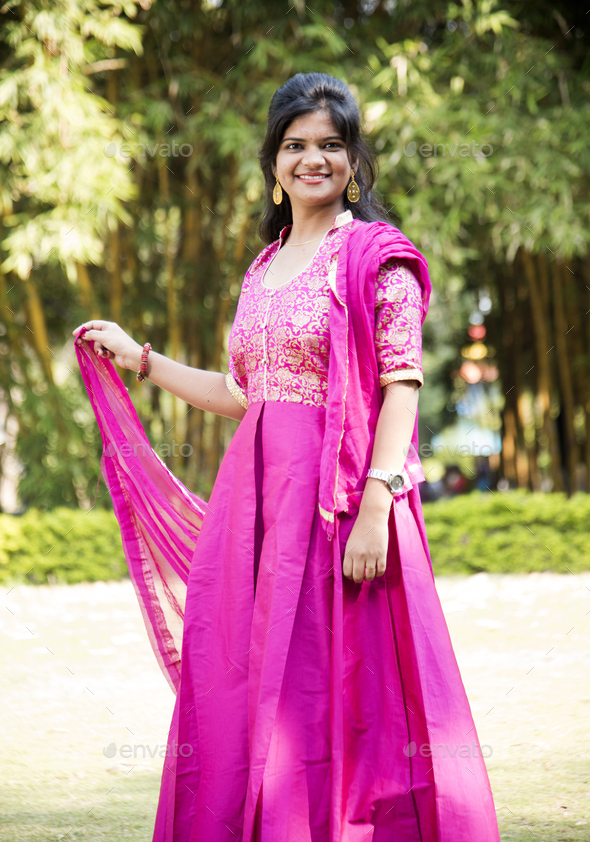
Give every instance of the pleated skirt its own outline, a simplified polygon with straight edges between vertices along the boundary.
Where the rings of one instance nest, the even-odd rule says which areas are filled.
[[[339,515],[334,540],[329,539],[320,522],[317,498],[325,409],[286,402],[251,403],[222,461],[191,564],[186,601],[180,689],[175,704],[162,776],[153,842],[463,842],[498,842],[499,834],[486,766],[425,551],[407,493],[396,499],[389,518],[389,544],[386,575],[358,585],[342,577],[341,563],[355,517]]]

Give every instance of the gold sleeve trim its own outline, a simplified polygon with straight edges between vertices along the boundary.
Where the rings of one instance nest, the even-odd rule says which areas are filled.
[[[225,376],[225,382],[229,392],[234,398],[244,409],[248,409],[248,401],[244,391],[240,388],[232,374],[229,371]]]
[[[421,386],[424,383],[422,370],[417,368],[413,369],[400,369],[381,375],[380,380],[380,384],[382,387],[394,382],[406,380],[417,380]]]

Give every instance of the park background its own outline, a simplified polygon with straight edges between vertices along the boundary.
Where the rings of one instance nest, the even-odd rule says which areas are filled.
[[[264,194],[257,156],[270,97],[294,72],[324,71],[346,79],[359,103],[366,135],[380,158],[379,194],[397,224],[427,257],[434,289],[424,333],[425,384],[420,393],[421,452],[427,480],[421,487],[424,501],[477,491],[427,507],[434,561],[438,570],[586,569],[590,558],[585,543],[590,484],[590,149],[590,71],[585,12],[575,3],[471,2],[406,2],[367,0],[346,3],[206,2],[6,2],[0,13],[0,512],[23,517],[0,517],[0,580],[21,576],[32,582],[75,581],[125,572],[110,500],[100,476],[101,438],[77,367],[71,330],[92,317],[119,322],[138,341],[191,366],[227,371],[227,340],[244,273],[263,245],[255,232]],[[195,409],[126,371],[120,372],[156,452],[190,489],[206,499],[237,422]],[[87,565],[73,549],[71,534],[97,542],[103,570]]]
[[[468,688],[498,687],[497,674],[482,670],[508,656],[507,671],[520,669],[518,616],[532,604],[527,582],[543,582],[534,634],[564,641],[570,619],[588,593],[590,498],[590,78],[588,13],[578,2],[495,0],[347,0],[337,3],[296,0],[128,0],[9,0],[0,6],[0,581],[7,584],[10,635],[35,652],[33,636],[79,625],[82,643],[69,654],[96,678],[100,657],[112,651],[102,679],[124,708],[139,685],[160,727],[163,715],[152,698],[163,692],[138,614],[132,616],[118,525],[99,469],[103,444],[76,363],[71,330],[92,317],[117,321],[138,341],[191,366],[227,371],[227,340],[245,271],[262,246],[256,232],[264,191],[257,158],[270,97],[295,72],[323,71],[346,80],[358,102],[367,138],[379,157],[378,191],[394,221],[428,259],[434,290],[424,333],[425,384],[420,393],[420,435],[427,482],[421,487],[434,566]],[[514,745],[541,752],[533,738],[524,741],[514,722],[535,712],[540,734],[551,724],[560,691],[570,698],[560,751],[548,760],[503,756],[493,784],[512,798],[500,806],[504,839],[586,839],[588,760],[579,758],[579,730],[590,691],[568,684],[580,664],[575,631],[566,640],[573,649],[497,728],[500,741],[514,724]],[[52,747],[34,784],[27,771],[37,764],[40,742],[26,750],[12,782],[23,806],[10,838],[147,838],[158,781],[145,792],[131,784],[116,808],[103,804],[106,825],[62,804],[59,780],[71,782],[70,753],[77,757],[76,793],[95,797],[94,778],[75,753],[96,724],[79,699],[78,734],[61,759],[58,735],[70,732],[70,713],[55,725]],[[206,499],[237,423],[190,407],[125,370],[120,372],[156,452],[187,487]],[[20,653],[7,651],[4,663],[14,706],[35,717],[47,698],[63,702],[50,666],[42,667],[34,684]],[[541,788],[559,780],[555,807],[528,792],[523,766]],[[99,644],[105,625],[131,629]],[[28,704],[9,681],[16,675],[30,690]],[[130,661],[111,659],[126,644],[135,647]],[[130,669],[128,685],[111,682],[115,670]],[[473,643],[473,669],[460,644]],[[470,691],[478,728],[483,712]]]

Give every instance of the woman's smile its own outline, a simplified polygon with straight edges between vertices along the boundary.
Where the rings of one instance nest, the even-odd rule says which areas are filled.
[[[330,176],[330,174],[324,173],[307,173],[303,174],[296,174],[295,177],[307,183],[318,183]]]

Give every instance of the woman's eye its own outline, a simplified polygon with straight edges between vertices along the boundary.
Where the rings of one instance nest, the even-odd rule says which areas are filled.
[[[325,148],[332,147],[335,149],[339,149],[343,148],[342,144],[335,142],[328,142],[325,146]],[[301,148],[301,144],[295,142],[291,142],[285,148],[288,150],[295,148]]]

